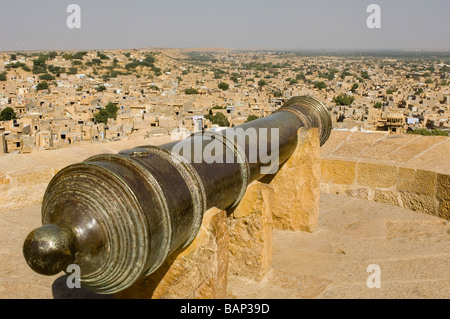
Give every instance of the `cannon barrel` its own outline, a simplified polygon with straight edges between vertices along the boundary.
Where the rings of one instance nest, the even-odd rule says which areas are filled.
[[[43,275],[53,275],[63,271],[72,263],[80,267],[82,286],[97,293],[115,293],[130,286],[139,279],[152,273],[159,268],[170,254],[189,245],[195,237],[201,225],[204,212],[210,208],[231,209],[239,203],[250,183],[276,171],[294,153],[297,143],[297,132],[300,127],[319,129],[321,146],[328,138],[332,128],[330,114],[321,102],[310,96],[293,97],[271,115],[219,132],[208,131],[193,134],[184,140],[159,146],[143,146],[113,154],[96,155],[80,163],[68,166],[56,174],[47,187],[42,204],[42,226],[31,232],[25,240],[23,250],[26,261],[33,270]]]

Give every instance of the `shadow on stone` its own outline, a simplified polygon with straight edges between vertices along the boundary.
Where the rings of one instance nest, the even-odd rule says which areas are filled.
[[[103,295],[94,293],[87,290],[83,288],[68,288],[66,283],[68,275],[63,275],[55,280],[52,285],[52,291],[54,299],[112,299],[114,295]]]

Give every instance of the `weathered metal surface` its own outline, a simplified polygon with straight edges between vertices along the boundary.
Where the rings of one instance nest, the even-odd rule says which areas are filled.
[[[65,270],[69,264],[77,264],[81,270],[81,282],[84,287],[98,293],[114,293],[127,288],[140,278],[150,274],[160,267],[167,257],[176,250],[186,247],[195,237],[200,227],[204,211],[210,208],[229,209],[237,205],[251,182],[266,175],[260,171],[266,163],[258,157],[256,161],[249,160],[255,143],[272,150],[271,129],[277,129],[278,138],[277,145],[279,164],[284,163],[293,153],[297,144],[297,132],[300,127],[319,127],[321,144],[325,143],[331,131],[331,119],[324,105],[314,98],[306,96],[293,98],[272,115],[235,127],[244,130],[251,128],[268,135],[257,133],[256,140],[244,135],[245,145],[241,145],[226,135],[209,132],[193,135],[185,140],[159,146],[142,146],[112,155],[108,154],[95,156],[60,171],[48,185],[42,204],[42,226],[28,235],[23,248],[25,258],[32,269],[41,274],[52,275]],[[223,161],[213,161],[209,158],[197,158],[195,153],[174,152],[174,148],[189,147],[201,144],[201,151],[214,146],[216,150],[223,150]],[[231,154],[233,160],[227,162],[226,156]]]

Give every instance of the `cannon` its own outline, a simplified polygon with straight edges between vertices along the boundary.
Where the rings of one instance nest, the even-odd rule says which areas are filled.
[[[23,254],[29,266],[39,274],[53,275],[66,270],[69,265],[75,264],[80,267],[82,287],[97,293],[106,294],[122,291],[140,279],[156,271],[172,253],[188,246],[196,236],[200,228],[204,212],[213,207],[230,211],[239,203],[250,183],[267,175],[276,173],[280,165],[287,161],[296,149],[299,128],[319,128],[321,146],[328,140],[332,127],[331,118],[325,106],[316,98],[309,96],[293,97],[271,115],[220,132],[200,131],[181,141],[172,142],[158,147],[147,145],[123,151],[117,154],[104,154],[91,157],[81,163],[68,166],[57,173],[50,182],[45,192],[42,205],[42,226],[32,231],[24,241]]]

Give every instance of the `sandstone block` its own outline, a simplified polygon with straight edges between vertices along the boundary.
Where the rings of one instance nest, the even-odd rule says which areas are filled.
[[[357,181],[359,185],[364,186],[384,188],[388,188],[396,185],[398,168],[396,167],[385,165],[364,163],[360,162],[357,168]]]
[[[399,194],[396,192],[379,190],[375,190],[374,198],[373,200],[377,202],[380,202],[392,205],[399,206]]]
[[[274,190],[271,186],[260,182],[254,182],[249,186],[245,195],[237,207],[229,217],[229,266],[228,270],[230,274],[243,276],[259,282],[267,273],[271,267],[273,247],[272,240],[272,214]]]
[[[344,184],[349,185],[354,184],[355,180],[356,172],[356,162],[349,161],[345,161],[326,159],[322,159],[321,164],[321,176],[322,182],[326,183],[337,184]]]
[[[437,216],[445,219],[450,220],[450,201],[445,200],[445,201],[440,202],[439,209]]]
[[[295,152],[283,166],[270,182],[270,184],[274,189],[274,203],[273,207],[274,227],[280,229],[312,231],[317,227],[318,220],[320,193],[320,178],[321,174],[320,161],[320,150],[319,133],[318,129],[313,129],[306,131],[300,128],[298,136],[298,143]]]
[[[399,167],[399,179],[402,180],[410,180],[410,181],[414,180],[415,173],[415,169],[406,168],[402,167]]]
[[[401,192],[400,195],[403,205],[403,207],[416,211],[422,212],[433,215],[437,215],[438,211],[438,203],[435,197],[425,195],[406,192]]]
[[[349,189],[345,192],[347,196],[363,199],[367,199],[369,194],[369,192],[368,188],[361,188],[357,187],[355,188],[351,188]]]
[[[438,174],[437,181],[437,198],[441,200],[450,200],[450,175]]]
[[[406,176],[409,178],[403,178],[405,169],[400,169],[403,171],[401,176],[399,171],[399,179],[397,187],[399,191],[404,191],[414,193],[427,195],[434,196],[436,192],[437,178],[437,173],[428,171],[418,170],[415,171],[412,180],[409,174]]]
[[[226,298],[228,251],[228,229],[226,212],[213,207],[205,213],[201,228],[195,240],[183,251],[174,253],[155,273],[139,281],[129,288],[119,293],[115,294],[114,298],[139,299],[172,299],[176,298],[197,299]]]

